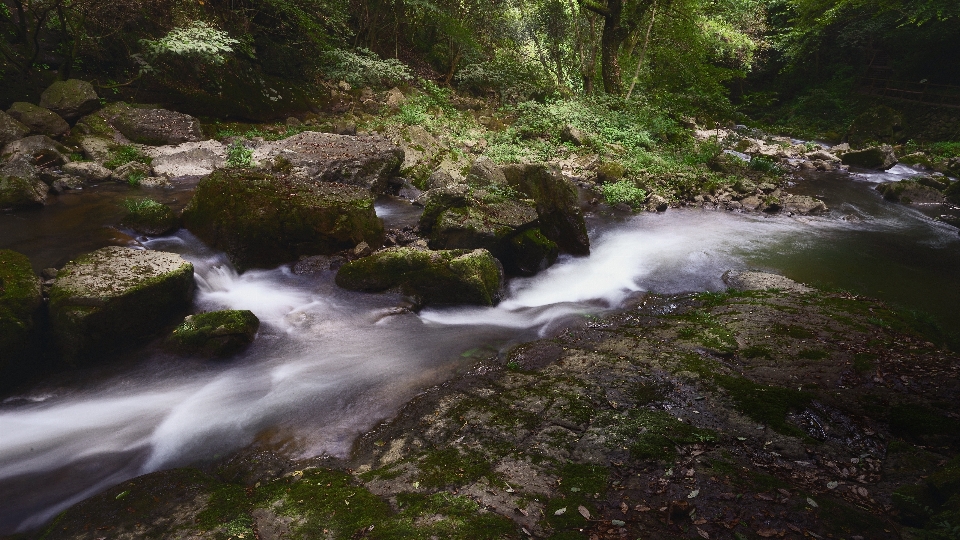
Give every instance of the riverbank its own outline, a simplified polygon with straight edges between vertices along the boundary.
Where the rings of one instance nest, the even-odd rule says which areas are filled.
[[[729,284],[752,290],[673,296],[639,295],[619,313],[478,361],[471,373],[425,393],[406,406],[395,420],[361,437],[348,459],[288,460],[269,445],[255,445],[225,461],[202,467],[153,473],[109,489],[59,515],[37,538],[254,538],[584,538],[702,538],[766,537],[903,538],[911,534],[905,526],[927,526],[932,531],[950,517],[949,489],[959,428],[955,407],[960,360],[912,329],[905,317],[876,302],[848,295],[823,293],[776,276],[749,273],[727,277]]]

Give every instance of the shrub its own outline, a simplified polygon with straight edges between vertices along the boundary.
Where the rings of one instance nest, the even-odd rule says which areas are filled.
[[[639,209],[646,202],[647,194],[644,189],[640,188],[633,182],[629,180],[621,180],[621,181],[610,184],[603,185],[603,195],[609,204],[616,204],[623,203],[628,205],[634,209]]]
[[[252,158],[253,151],[245,146],[242,141],[236,140],[228,147],[227,156],[227,163],[228,167],[243,168],[251,167],[255,165]]]
[[[376,53],[364,48],[359,48],[354,51],[338,49],[327,52],[322,59],[325,76],[329,80],[346,82],[354,86],[366,86],[381,88],[393,86],[411,81],[414,77],[408,67],[397,59],[381,59]]]
[[[225,54],[233,53],[233,46],[240,44],[238,40],[231,38],[227,32],[218,29],[202,21],[194,21],[190,26],[173,28],[166,36],[158,40],[141,40],[141,44],[145,50],[145,57],[148,62],[165,55],[187,57],[198,60],[208,64],[220,65],[225,62]],[[148,71],[152,69],[148,64],[143,64],[143,70]]]
[[[457,82],[464,88],[480,93],[495,92],[503,102],[519,102],[537,98],[541,99],[555,92],[555,87],[549,75],[540,64],[525,58],[520,54],[514,51],[499,50],[492,60],[463,66],[456,75]]]

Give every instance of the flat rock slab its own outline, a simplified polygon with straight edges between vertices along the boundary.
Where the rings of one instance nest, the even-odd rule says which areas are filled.
[[[264,143],[254,150],[252,159],[262,165],[279,166],[285,159],[296,175],[311,180],[340,183],[367,188],[378,194],[389,192],[388,180],[397,174],[404,159],[404,150],[387,140],[376,136],[351,136],[314,132],[304,132],[282,140]]]
[[[177,254],[112,246],[106,247],[71,261],[60,271],[50,292],[50,306],[51,324],[55,338],[66,360],[73,362],[83,359],[95,358],[114,351],[123,345],[141,340],[156,332],[190,305],[194,288],[193,265]]]
[[[806,293],[814,292],[814,289],[783,276],[770,273],[750,271],[729,271],[723,275],[723,281],[730,287],[735,289],[747,291],[763,291],[773,289],[787,292]]]
[[[168,178],[207,176],[216,170],[225,166],[227,152],[226,148],[222,143],[212,140],[198,142],[189,142],[171,146],[162,146],[149,149],[146,153],[153,158],[152,165],[154,174]]]

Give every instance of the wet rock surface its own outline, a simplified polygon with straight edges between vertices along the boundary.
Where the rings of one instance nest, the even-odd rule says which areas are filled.
[[[253,342],[260,325],[259,319],[249,310],[224,310],[190,315],[173,331],[167,340],[167,346],[182,354],[195,354],[214,357],[226,357],[236,354]]]
[[[329,254],[353,247],[362,242],[372,246],[381,246],[384,234],[383,224],[375,213],[371,192],[358,187],[330,182],[311,182],[242,169],[223,169],[200,181],[191,201],[183,213],[184,224],[191,231],[210,245],[223,250],[241,267],[268,267],[297,260],[302,256]]]
[[[939,347],[937,335],[918,332],[907,317],[871,300],[805,288],[761,290],[774,277],[746,274],[756,290],[663,297],[648,295],[620,313],[571,328],[555,338],[536,341],[481,360],[475,372],[416,398],[390,423],[362,437],[349,460],[288,460],[256,446],[202,472],[188,469],[159,472],[121,484],[70,509],[42,534],[45,538],[94,538],[101,534],[204,538],[225,535],[285,535],[302,538],[412,537],[473,538],[684,538],[861,537],[881,539],[906,537],[951,511],[941,498],[957,493],[951,477],[960,428],[955,414],[960,358]]]
[[[98,359],[128,343],[139,341],[163,328],[171,319],[189,307],[194,289],[193,266],[176,254],[119,247],[106,247],[72,261],[59,271],[49,294],[49,305],[52,333],[67,362],[76,362]]]

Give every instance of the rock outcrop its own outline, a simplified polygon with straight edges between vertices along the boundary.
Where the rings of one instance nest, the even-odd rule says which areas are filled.
[[[403,150],[385,139],[374,136],[349,136],[315,132],[304,132],[279,141],[263,143],[255,149],[252,157],[255,162],[275,168],[289,168],[292,175],[307,180],[338,183],[361,187],[377,193],[387,193],[393,190],[390,181],[398,172],[404,158]]]
[[[419,305],[436,304],[463,304],[494,305],[499,301],[503,282],[503,273],[498,261],[485,249],[432,251],[406,247],[396,247],[382,250],[367,257],[343,264],[336,276],[336,285],[351,290],[377,292],[399,287],[405,294],[418,298]]]
[[[576,187],[572,182],[564,177],[558,168],[542,164],[529,164],[527,165],[511,165],[503,168],[503,173],[508,184],[520,193],[534,200],[539,221],[539,227],[545,237],[556,243],[562,252],[577,255],[589,255],[590,245],[583,213],[579,205],[579,199]]]
[[[194,354],[213,357],[226,357],[236,354],[253,342],[260,325],[259,319],[249,310],[224,310],[187,316],[184,320],[172,333],[167,340],[167,345],[181,354]]]
[[[137,143],[149,145],[173,145],[189,142],[197,142],[201,140],[202,134],[199,121],[190,115],[165,109],[147,108],[132,106],[122,102],[118,102],[106,107],[97,113],[111,126],[129,140]]]
[[[898,182],[888,182],[877,185],[876,190],[881,193],[886,200],[893,202],[899,202],[903,204],[942,204],[945,199],[943,191],[946,187],[938,184],[938,187],[927,185],[919,180],[903,180]]]
[[[57,114],[68,121],[76,120],[97,110],[100,106],[99,98],[91,84],[81,80],[72,79],[64,81],[56,81],[41,94],[40,106]]]
[[[25,102],[15,102],[11,106],[7,113],[27,127],[29,127],[32,133],[46,135],[52,137],[60,137],[66,134],[70,129],[69,124],[61,117],[55,113],[47,109]]]
[[[888,145],[882,145],[867,148],[862,150],[846,152],[841,157],[842,162],[847,165],[869,169],[886,170],[891,168],[898,163],[897,158],[892,147]]]
[[[358,187],[329,182],[307,182],[244,169],[222,169],[199,182],[193,198],[183,213],[184,226],[210,245],[226,251],[233,261],[242,267],[269,267],[296,260],[302,256],[333,253],[365,242],[372,246],[380,246],[384,236],[383,226],[374,209],[372,196],[369,191]]]
[[[60,270],[49,294],[51,328],[57,346],[68,364],[98,359],[119,349],[123,346],[141,341],[161,328],[190,306],[194,289],[193,266],[177,254],[112,246],[103,248],[73,260]]]

